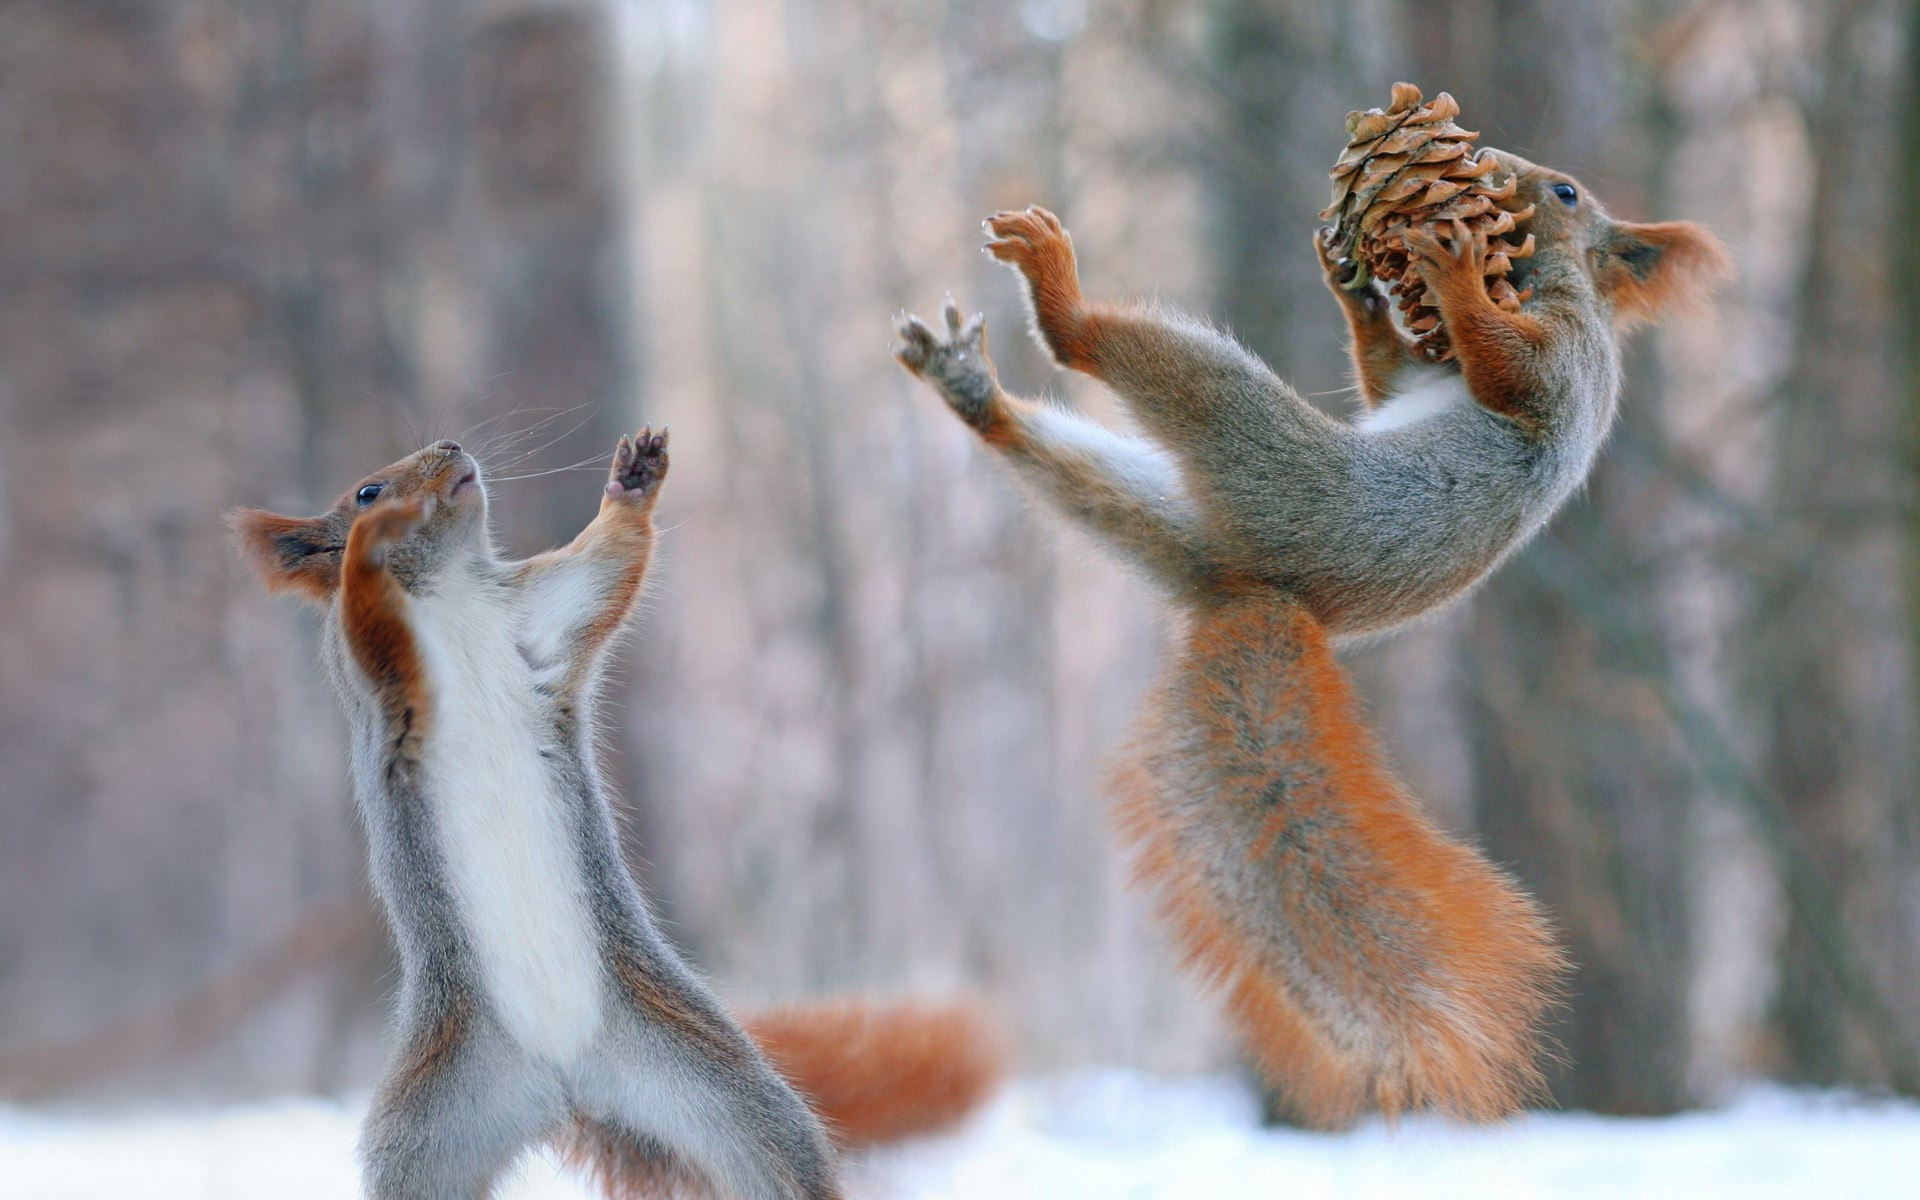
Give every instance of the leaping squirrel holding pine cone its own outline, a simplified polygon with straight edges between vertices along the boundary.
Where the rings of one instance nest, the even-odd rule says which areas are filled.
[[[1539,1031],[1567,967],[1540,909],[1479,852],[1437,829],[1390,771],[1332,648],[1337,640],[1386,632],[1461,597],[1539,530],[1584,481],[1617,412],[1626,332],[1706,293],[1730,266],[1713,235],[1691,223],[1637,224],[1613,219],[1576,179],[1498,150],[1473,150],[1445,93],[1428,106],[1404,83],[1389,109],[1354,114],[1317,253],[1348,324],[1362,407],[1350,422],[1323,415],[1233,339],[1204,322],[1158,306],[1094,303],[1083,297],[1071,240],[1056,216],[1038,207],[991,217],[986,250],[1024,278],[1035,337],[1061,366],[1090,374],[1115,391],[1148,436],[1123,436],[1064,409],[1008,395],[987,356],[982,318],[947,307],[944,331],[903,316],[898,358],[931,384],[1030,489],[1137,566],[1175,602],[1182,635],[1121,773],[1120,824],[1190,967],[1218,988],[1260,1067],[1307,1119],[1333,1125],[1371,1106],[1389,1113],[1429,1106],[1466,1119],[1498,1119],[1540,1094]],[[1374,278],[1390,280],[1415,327],[1403,330]]]

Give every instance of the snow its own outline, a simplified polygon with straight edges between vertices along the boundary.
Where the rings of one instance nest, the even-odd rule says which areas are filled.
[[[1424,1118],[1332,1135],[1259,1128],[1253,1093],[1231,1079],[1165,1080],[1125,1071],[1102,1070],[1018,1084],[958,1134],[874,1153],[848,1167],[853,1200],[1170,1200],[1427,1198],[1633,1200],[1875,1200],[1920,1196],[1920,1104],[1758,1087],[1723,1109],[1659,1119],[1603,1118],[1585,1114],[1538,1114],[1493,1130],[1469,1130]],[[339,1200],[357,1195],[352,1152],[356,1114],[353,1107],[323,1100],[297,1100],[227,1110],[105,1116],[0,1108],[0,1194],[11,1200],[221,1200],[270,1196],[283,1200]],[[535,1156],[500,1193],[502,1200],[575,1200],[591,1193]]]

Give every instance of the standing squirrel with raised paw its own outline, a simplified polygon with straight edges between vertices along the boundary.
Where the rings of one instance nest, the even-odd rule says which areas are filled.
[[[1364,409],[1350,422],[1324,416],[1228,335],[1174,311],[1090,303],[1082,295],[1070,238],[1054,215],[1037,207],[992,217],[986,250],[1024,277],[1035,337],[1057,362],[1109,385],[1149,437],[1124,437],[1065,410],[1008,396],[987,357],[982,319],[947,308],[944,333],[904,316],[898,358],[933,386],[1027,486],[1138,566],[1176,602],[1184,632],[1122,773],[1121,825],[1191,968],[1222,990],[1230,1016],[1265,1073],[1309,1121],[1336,1124],[1371,1106],[1389,1113],[1426,1106],[1471,1119],[1497,1119],[1540,1094],[1539,1031],[1566,967],[1538,907],[1479,853],[1435,828],[1387,767],[1332,643],[1392,629],[1460,597],[1539,530],[1586,478],[1618,407],[1624,332],[1674,305],[1703,296],[1728,265],[1713,236],[1691,223],[1633,224],[1612,219],[1573,178],[1500,153],[1537,248],[1508,278],[1533,295],[1517,314],[1498,309],[1483,286],[1486,246],[1459,227],[1418,229],[1407,238],[1412,264],[1435,298],[1458,361],[1439,365],[1420,360],[1376,284],[1348,292],[1355,265],[1330,258],[1324,232],[1315,247],[1347,318]]]
[[[490,542],[480,464],[456,443],[444,440],[367,477],[320,517],[298,518],[245,509],[231,515],[242,551],[268,586],[325,607],[324,657],[350,722],[353,787],[369,834],[374,881],[391,923],[402,965],[396,1051],[360,1134],[366,1194],[379,1200],[481,1197],[529,1144],[553,1141],[616,1197],[705,1189],[753,1200],[819,1200],[840,1195],[834,1147],[888,1140],[948,1123],[982,1099],[998,1072],[991,1039],[968,1008],[844,1003],[792,1008],[736,1024],[659,933],[624,862],[593,750],[595,694],[610,647],[638,601],[654,542],[653,512],[669,466],[665,429],[619,440],[597,516],[570,545],[520,562],[499,558]]]

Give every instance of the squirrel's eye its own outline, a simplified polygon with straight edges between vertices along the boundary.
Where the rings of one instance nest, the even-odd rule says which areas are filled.
[[[385,485],[376,483],[362,486],[356,494],[356,499],[359,505],[363,507],[371,504],[381,493]]]
[[[1574,186],[1564,183],[1557,183],[1550,186],[1555,195],[1569,207],[1577,205],[1578,195]]]

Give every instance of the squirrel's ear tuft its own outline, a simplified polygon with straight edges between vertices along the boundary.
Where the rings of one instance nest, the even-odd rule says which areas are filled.
[[[233,531],[241,556],[252,566],[269,592],[291,592],[316,603],[327,604],[338,586],[341,543],[326,517],[306,518],[287,517],[257,509],[237,509],[227,514],[227,523]]]
[[[1598,288],[1612,300],[1616,325],[1631,326],[1646,322],[1669,310],[1702,304],[1721,281],[1732,273],[1732,260],[1716,237],[1703,227],[1686,221],[1643,224],[1616,222],[1596,247],[1595,277]]]

